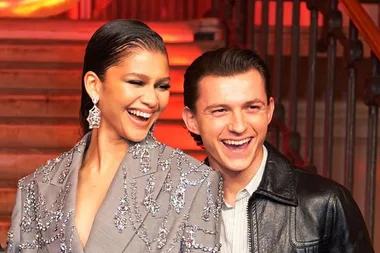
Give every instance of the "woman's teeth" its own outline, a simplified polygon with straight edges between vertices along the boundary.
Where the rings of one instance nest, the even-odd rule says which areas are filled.
[[[152,115],[152,113],[140,112],[142,111],[134,110],[128,110],[129,113],[134,115],[140,117],[147,119],[149,119]]]

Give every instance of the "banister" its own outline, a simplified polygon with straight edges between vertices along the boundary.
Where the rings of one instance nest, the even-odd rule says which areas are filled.
[[[349,17],[355,25],[364,39],[376,56],[380,59],[380,30],[358,0],[339,0],[339,2],[343,4],[346,12]]]

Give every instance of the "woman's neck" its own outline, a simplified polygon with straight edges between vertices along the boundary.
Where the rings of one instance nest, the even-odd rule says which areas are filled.
[[[86,153],[83,160],[82,169],[88,171],[102,173],[111,169],[109,168],[118,168],[121,162],[125,156],[128,150],[130,144],[124,139],[120,137],[111,137],[99,129],[94,129],[92,132],[90,143]]]

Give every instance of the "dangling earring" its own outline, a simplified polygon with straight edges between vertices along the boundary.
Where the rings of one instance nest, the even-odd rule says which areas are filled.
[[[93,99],[92,97],[92,101],[94,105],[90,111],[89,112],[89,116],[88,114],[87,120],[89,123],[89,128],[91,129],[100,127],[101,117],[101,112],[99,108],[95,105],[97,104],[99,100],[99,96],[97,94]]]
[[[152,125],[149,131],[149,134],[152,135],[153,135],[153,133],[156,127],[156,122],[157,124],[156,120]]]

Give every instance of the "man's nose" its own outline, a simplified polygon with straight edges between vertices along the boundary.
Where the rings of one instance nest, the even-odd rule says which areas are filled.
[[[246,131],[247,127],[247,123],[244,114],[241,112],[236,112],[238,113],[233,113],[233,114],[230,120],[229,127],[229,131],[239,134],[240,134]]]

